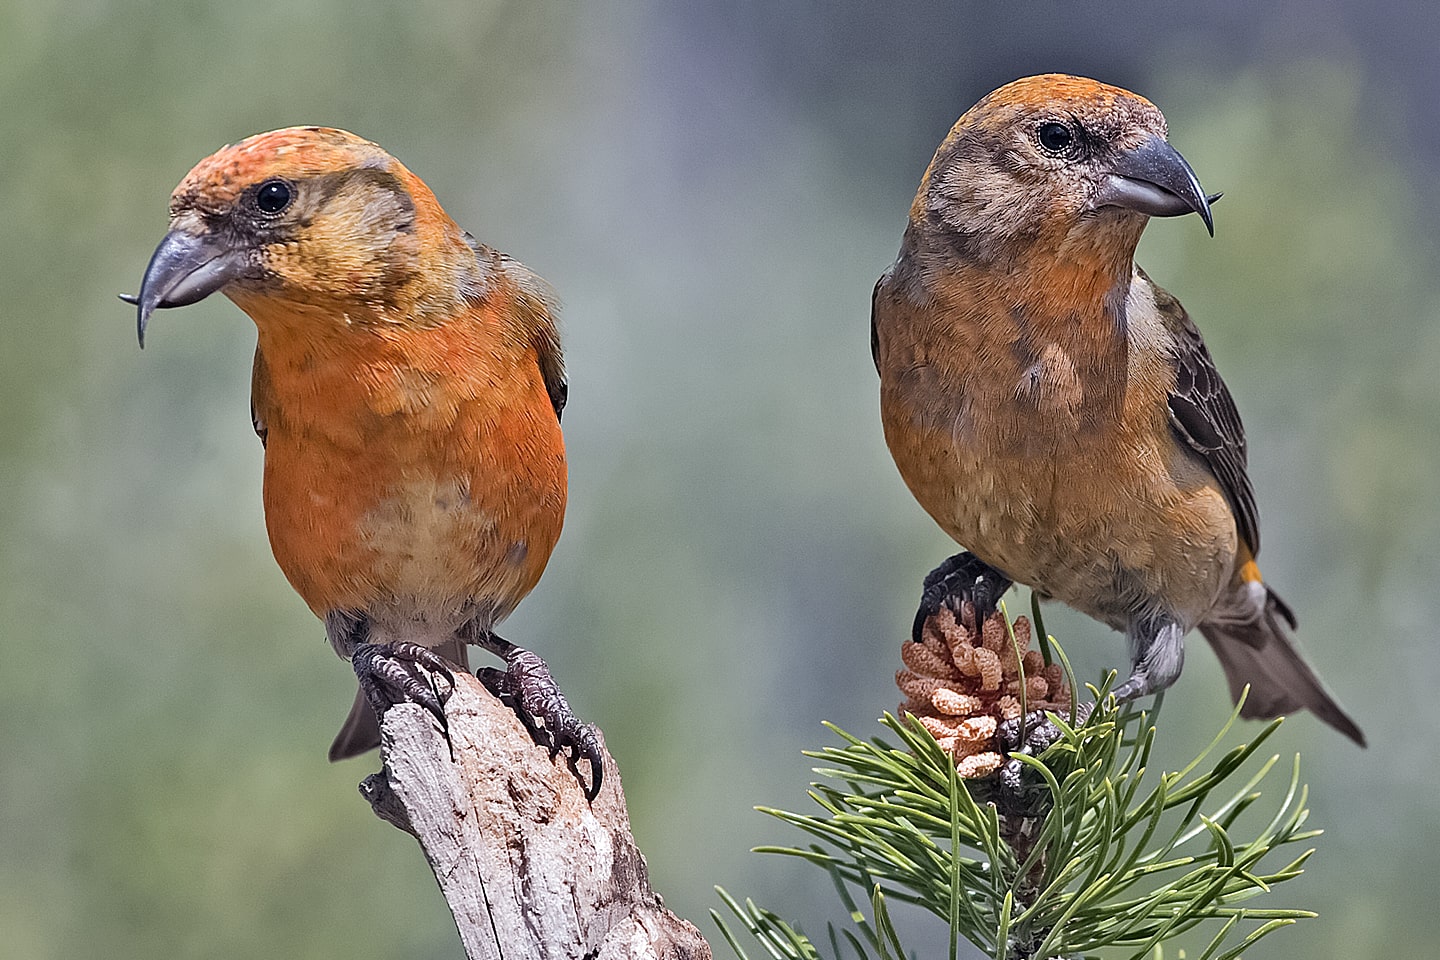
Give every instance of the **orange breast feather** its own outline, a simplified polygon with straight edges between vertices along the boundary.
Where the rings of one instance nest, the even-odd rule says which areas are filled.
[[[504,327],[488,308],[476,308],[469,317],[423,328],[397,324],[346,325],[343,321],[281,314],[269,303],[241,303],[257,321],[264,387],[256,411],[268,426],[264,491],[266,520],[274,555],[290,582],[318,615],[333,609],[366,610],[387,606],[425,618],[452,619],[477,605],[502,618],[537,583],[561,530],[566,496],[566,463],[559,423],[545,389],[534,347],[509,342]]]

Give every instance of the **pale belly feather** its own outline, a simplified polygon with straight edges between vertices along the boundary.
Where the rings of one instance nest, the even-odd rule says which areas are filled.
[[[1083,425],[1073,409],[1048,409],[1016,391],[974,402],[951,395],[945,404],[914,405],[923,395],[913,384],[881,391],[888,443],[907,485],[936,522],[957,542],[1014,579],[1122,630],[1137,615],[1162,610],[1192,627],[1211,609],[1228,581],[1237,547],[1235,526],[1226,503],[1209,472],[1178,449],[1161,450],[1155,438],[1167,437],[1168,426],[1128,433],[1105,423]]]

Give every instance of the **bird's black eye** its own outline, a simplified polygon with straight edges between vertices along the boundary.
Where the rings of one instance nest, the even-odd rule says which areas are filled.
[[[292,190],[289,184],[281,180],[271,180],[262,184],[258,189],[255,195],[255,205],[263,213],[271,215],[281,213],[292,201]]]
[[[1046,151],[1056,154],[1065,154],[1070,152],[1074,145],[1074,135],[1068,125],[1055,121],[1048,121],[1039,125],[1037,132],[1037,137],[1040,144]]]

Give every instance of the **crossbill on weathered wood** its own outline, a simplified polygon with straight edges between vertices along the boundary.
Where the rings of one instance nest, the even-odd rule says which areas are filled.
[[[1294,614],[1264,581],[1258,568],[1259,526],[1241,418],[1195,324],[1177,300],[1150,280],[1133,259],[1148,218],[1197,213],[1213,233],[1210,203],[1192,168],[1169,143],[1165,118],[1148,100],[1123,89],[1076,76],[1046,75],[1017,80],[990,93],[962,116],[938,148],[915,195],[897,261],[879,278],[872,299],[872,352],[880,376],[882,421],[889,449],[911,493],[946,533],[965,548],[927,576],[914,630],[943,604],[977,603],[982,617],[1016,581],[1126,633],[1132,671],[1115,692],[1123,700],[1167,689],[1181,674],[1184,635],[1197,628],[1217,653],[1235,699],[1249,685],[1241,715],[1266,718],[1306,708],[1363,746],[1363,734],[1323,685],[1293,640]]]
[[[203,159],[170,197],[170,230],[153,255],[136,298],[141,345],[153,310],[190,304],[221,291],[254,320],[258,334],[252,381],[252,421],[264,448],[263,510],[274,556],[290,583],[324,624],[330,643],[354,665],[362,689],[329,754],[334,761],[378,745],[377,712],[403,696],[415,697],[442,717],[439,692],[423,682],[417,663],[444,671],[445,660],[467,669],[467,644],[477,644],[501,656],[507,669],[482,671],[482,677],[556,748],[590,760],[592,793],[600,786],[600,751],[593,730],[574,716],[541,658],[496,636],[494,629],[538,582],[561,531],[567,495],[567,466],[560,422],[568,390],[550,290],[532,271],[460,230],[422,181],[377,145],[337,128],[293,127],[253,136]]]

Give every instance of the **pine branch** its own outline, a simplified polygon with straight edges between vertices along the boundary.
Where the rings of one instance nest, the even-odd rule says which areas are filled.
[[[1264,726],[1251,741],[1216,754],[1239,714],[1239,706],[1207,749],[1181,770],[1158,773],[1149,769],[1157,727],[1148,714],[1119,710],[1104,688],[1089,691],[1099,706],[1073,724],[1056,713],[1028,715],[1021,727],[1047,732],[1048,747],[1023,733],[1014,737],[1006,763],[985,778],[966,780],[956,772],[974,745],[940,742],[918,717],[885,715],[882,723],[899,741],[864,740],[830,725],[842,743],[806,754],[822,762],[809,794],[821,811],[807,814],[761,809],[813,837],[811,845],[758,849],[803,859],[829,873],[854,928],[828,931],[831,958],[905,956],[885,907],[888,899],[919,905],[949,925],[953,957],[962,938],[998,960],[1045,960],[1106,952],[1121,957],[1158,956],[1159,945],[1203,927],[1198,955],[1206,960],[1229,960],[1263,936],[1313,914],[1300,909],[1256,907],[1252,902],[1300,873],[1318,831],[1306,830],[1306,796],[1295,757],[1269,819],[1250,835],[1237,835],[1242,816],[1262,801],[1261,785],[1276,772],[1279,756],[1264,759],[1257,751],[1281,721]],[[827,955],[803,932],[749,901],[742,905],[721,890],[728,911],[774,959],[818,960]],[[738,957],[747,956],[721,916],[712,913]],[[1298,849],[1281,866],[1266,866],[1284,848]],[[856,892],[869,902],[871,921],[856,904]]]

